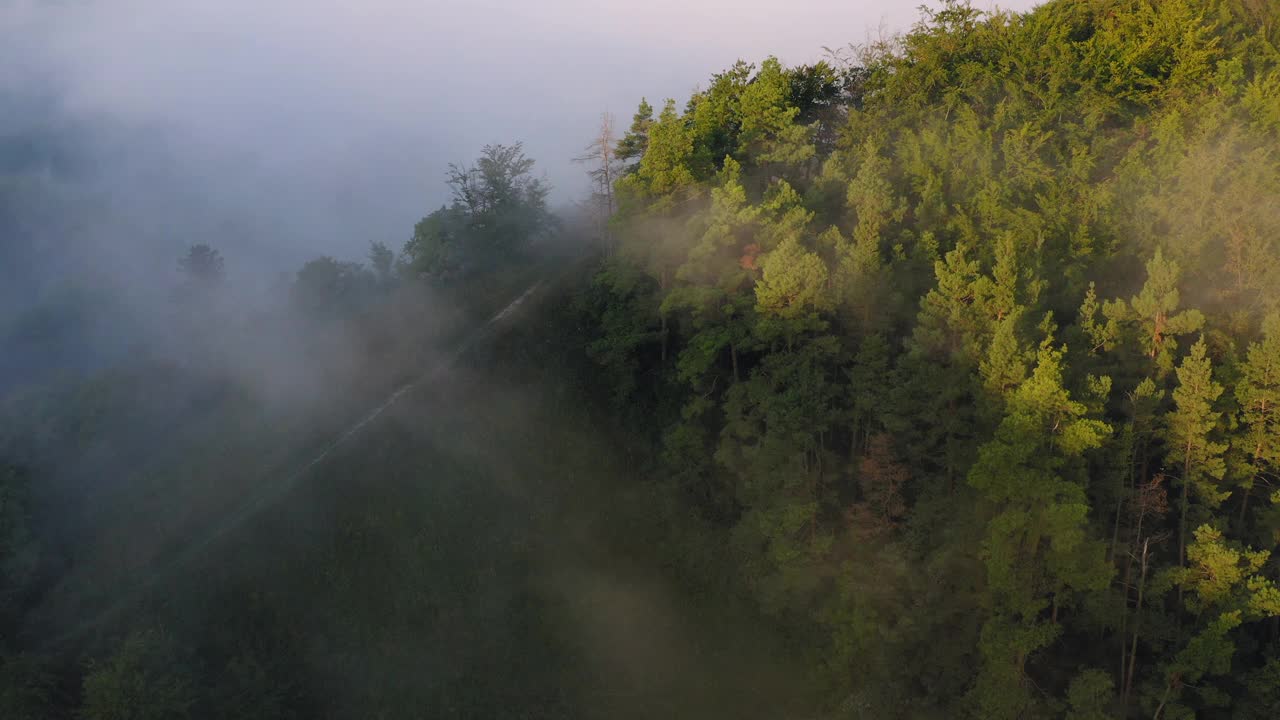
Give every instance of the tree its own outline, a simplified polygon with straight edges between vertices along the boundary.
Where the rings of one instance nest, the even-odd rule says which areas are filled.
[[[1219,489],[1217,485],[1226,470],[1223,455],[1226,445],[1213,439],[1221,414],[1214,410],[1214,405],[1223,392],[1223,387],[1212,380],[1212,362],[1208,357],[1205,343],[1202,336],[1192,347],[1190,352],[1177,369],[1178,386],[1173,392],[1175,408],[1166,418],[1166,438],[1169,461],[1180,468],[1179,545],[1178,564],[1185,565],[1187,521],[1192,489],[1196,490],[1196,495],[1208,508],[1217,508],[1230,493]]]
[[[1176,355],[1177,337],[1199,331],[1204,325],[1204,315],[1195,309],[1179,311],[1180,295],[1178,288],[1180,269],[1176,262],[1164,258],[1158,248],[1146,265],[1147,279],[1140,293],[1131,298],[1126,309],[1122,300],[1104,306],[1104,313],[1110,318],[1127,318],[1137,326],[1138,340],[1143,352],[1153,363],[1162,376],[1172,369],[1173,359]]]
[[[453,193],[453,204],[464,219],[467,230],[462,251],[481,262],[489,263],[523,249],[550,230],[553,221],[545,203],[551,187],[532,175],[534,160],[524,154],[522,142],[509,145],[486,145],[473,165],[449,165],[446,181]]]
[[[692,187],[695,181],[691,168],[693,153],[693,140],[683,120],[677,112],[674,100],[668,98],[657,120],[649,125],[644,153],[636,171],[627,177],[628,183],[640,190],[641,196],[663,208],[674,203],[683,191]]]
[[[1120,334],[1119,320],[1115,317],[1107,317],[1105,322],[1100,321],[1098,317],[1103,305],[1099,303],[1094,282],[1090,282],[1086,295],[1077,314],[1077,329],[1086,345],[1090,356],[1113,350],[1118,342]]]
[[[359,263],[341,261],[325,256],[307,262],[296,274],[293,289],[294,300],[305,310],[318,316],[344,313],[356,309],[370,298],[376,285],[376,277]]]
[[[414,274],[440,280],[447,280],[491,269],[500,263],[512,261],[532,243],[544,237],[553,229],[556,221],[545,205],[551,187],[531,175],[535,161],[525,155],[521,142],[510,145],[486,145],[473,165],[449,165],[445,180],[453,192],[453,202],[428,215],[416,224],[413,235],[403,248],[407,266]]]
[[[445,206],[433,212],[415,224],[413,235],[406,243],[403,249],[409,268],[415,275],[428,277],[439,280],[449,279],[459,272],[466,261],[466,240],[468,231],[465,213],[462,208]]]
[[[1113,695],[1114,682],[1106,672],[1098,669],[1087,669],[1072,679],[1067,692],[1067,697],[1070,708],[1064,719],[1068,720],[1111,720],[1112,716],[1107,710]]]
[[[983,549],[992,601],[992,613],[983,628],[981,647],[984,663],[971,697],[985,718],[1017,718],[1036,705],[1026,677],[1026,664],[1033,654],[1045,648],[1062,633],[1058,615],[1075,594],[1102,590],[1109,584],[1112,569],[1106,563],[1102,545],[1088,538],[1086,531],[1088,508],[1081,457],[1086,451],[1100,447],[1112,430],[1103,421],[1087,417],[1086,406],[1072,399],[1061,383],[1063,350],[1054,350],[1047,342],[1041,347],[1032,376],[1012,393],[994,439],[982,447],[968,480],[983,496],[993,511]]]
[[[130,635],[106,661],[92,665],[84,681],[84,700],[80,715],[87,720],[176,720],[196,716],[198,689],[189,671],[184,665],[169,636],[159,630],[144,630]]]
[[[847,92],[855,82],[859,71],[851,69],[849,73],[842,73],[825,60],[809,65],[803,65],[787,70],[789,84],[788,101],[799,110],[796,119],[797,124],[815,127],[814,136],[816,149],[824,155],[830,152],[834,147],[839,129],[847,120],[847,106],[853,99]]]
[[[738,363],[739,353],[749,338],[756,300],[752,288],[752,277],[757,270],[756,256],[744,242],[761,218],[762,210],[749,204],[740,177],[741,168],[735,160],[727,159],[719,175],[719,186],[711,189],[711,205],[704,218],[702,232],[684,254],[684,261],[676,270],[677,285],[666,294],[661,309],[663,318],[678,312],[687,313],[693,333],[678,361],[680,379],[702,388],[726,348],[729,352],[733,383],[741,378]],[[665,275],[665,268],[659,268],[660,286]]]
[[[848,382],[850,398],[849,404],[851,425],[850,430],[851,441],[850,456],[858,456],[877,427],[882,426],[889,409],[891,371],[890,345],[882,334],[873,334],[864,338],[853,358],[851,366],[845,371]]]
[[[890,224],[901,218],[901,209],[887,176],[889,162],[879,154],[879,146],[868,139],[858,149],[858,170],[847,186],[845,203],[857,218],[850,241],[837,232],[833,239],[837,259],[836,279],[843,304],[858,318],[864,330],[883,322],[886,308],[878,307],[884,297],[888,278],[881,254]]]
[[[975,366],[981,353],[983,334],[988,331],[989,325],[981,311],[986,299],[980,295],[984,286],[979,283],[981,262],[969,257],[970,249],[962,243],[933,264],[937,283],[921,300],[919,316],[911,340],[911,348],[915,353],[968,368]]]
[[[936,283],[920,300],[916,323],[906,341],[908,352],[898,367],[909,376],[898,383],[896,404],[912,418],[898,424],[902,430],[918,434],[911,453],[939,464],[950,488],[962,477],[976,450],[972,442],[976,432],[975,399],[980,387],[972,372],[978,368],[991,324],[984,312],[986,283],[982,282],[981,262],[970,257],[970,247],[960,244],[933,265]]]
[[[839,390],[833,380],[836,345],[831,337],[820,337],[766,355],[748,377],[728,389],[723,407],[725,420],[716,455],[717,462],[732,474],[736,496],[743,511],[732,532],[732,542],[746,569],[747,578],[765,609],[781,613],[799,597],[805,597],[822,579],[822,567],[834,539],[832,528],[824,523],[822,509],[827,502],[833,468],[827,440],[839,417],[836,404]]]
[[[812,327],[818,313],[830,309],[833,303],[827,291],[828,273],[826,266],[816,254],[803,247],[796,236],[789,236],[763,259],[761,266],[761,278],[756,285],[757,311],[762,317],[771,317],[794,322],[797,329]]]
[[[858,462],[858,477],[861,500],[853,506],[851,519],[859,532],[872,537],[885,534],[898,527],[905,513],[904,487],[910,478],[909,470],[897,461],[894,455],[892,440],[887,434],[881,433],[870,438],[866,453]]]
[[[1261,667],[1245,675],[1247,691],[1236,707],[1237,717],[1241,720],[1270,720],[1274,714],[1274,708],[1280,707],[1280,658],[1271,658]]]
[[[770,57],[763,62],[759,71],[742,92],[741,101],[741,128],[738,136],[739,152],[761,164],[776,163],[781,165],[798,166],[812,159],[816,152],[813,142],[813,133],[810,127],[793,123],[801,110],[790,104],[790,79],[776,58]]]
[[[1238,446],[1247,463],[1246,474],[1241,484],[1243,489],[1240,511],[1240,526],[1244,531],[1248,518],[1248,501],[1254,486],[1260,483],[1267,487],[1273,487],[1280,482],[1280,314],[1271,314],[1264,320],[1262,341],[1250,344],[1240,380],[1236,386],[1235,395],[1241,409],[1241,422],[1247,430],[1232,443]]]
[[[1280,217],[1264,199],[1280,188],[1274,157],[1280,138],[1280,59],[1262,2],[1049,3],[1029,14],[981,11],[960,0],[947,0],[904,37],[872,44],[840,73],[821,66],[786,69],[776,59],[734,64],[648,128],[648,155],[625,185],[618,258],[649,274],[663,303],[657,324],[637,302],[630,323],[609,315],[609,332],[636,339],[658,324],[664,351],[629,354],[628,393],[672,399],[663,459],[735,494],[714,516],[729,525],[757,597],[833,643],[831,653],[815,650],[851,715],[918,717],[1045,715],[1090,718],[1157,707],[1168,677],[1160,665],[1189,638],[1194,612],[1166,600],[1175,526],[1184,557],[1191,530],[1208,521],[1229,540],[1271,541],[1280,530],[1280,496],[1270,438],[1277,436],[1268,339],[1251,337],[1263,315],[1280,307],[1271,248]],[[882,462],[858,472],[879,432],[889,433],[909,475],[895,532],[859,534],[865,522],[831,523],[866,501],[860,475],[881,478]],[[910,640],[924,617],[980,617],[982,638],[968,637],[958,621],[941,681],[867,674],[869,656],[903,669],[921,667]],[[816,348],[833,343],[829,364],[838,369],[831,407],[806,402],[817,382],[800,371]],[[1232,660],[1264,698],[1275,629]],[[1178,712],[1234,713],[1188,691]],[[1068,343],[1047,355],[1035,340],[1055,334],[1061,320]],[[921,568],[929,582],[899,584],[898,567]],[[720,474],[699,461],[718,434]],[[1216,517],[1215,504],[1236,486],[1232,518]],[[843,575],[829,568],[837,556],[869,564]],[[1062,432],[1085,438],[1069,453]],[[1116,655],[1110,680],[1096,665]],[[967,687],[969,707],[947,702]],[[794,420],[804,406],[823,420]],[[881,569],[890,590],[871,589]]]
[[[224,260],[219,251],[206,244],[201,243],[191,246],[185,255],[178,260],[178,270],[185,275],[188,283],[193,286],[200,287],[213,287],[222,283],[225,278]]]
[[[368,256],[371,268],[380,287],[386,288],[395,283],[395,253],[383,243],[375,241],[371,242]]]
[[[1200,696],[1202,705],[1208,707],[1224,707],[1230,703],[1231,696],[1208,680],[1212,676],[1230,674],[1237,649],[1230,633],[1247,622],[1280,617],[1280,589],[1261,572],[1271,555],[1267,550],[1257,551],[1226,541],[1222,533],[1208,524],[1196,528],[1194,542],[1187,549],[1187,566],[1171,570],[1167,579],[1177,584],[1180,596],[1186,591],[1188,608],[1201,624],[1196,632],[1163,668],[1164,682],[1153,717],[1161,717],[1164,709],[1176,707],[1188,687]],[[1192,709],[1182,706],[1182,717]]]
[[[636,171],[647,149],[649,138],[650,127],[653,122],[653,107],[642,98],[629,129],[618,143],[615,154],[618,160],[624,164],[623,173],[631,173]]]
[[[742,122],[742,100],[752,81],[753,65],[738,60],[730,69],[713,76],[707,89],[692,96],[686,111],[695,152],[691,164],[698,178],[712,177],[722,166],[728,157],[740,162],[746,159],[739,153],[738,140]]]

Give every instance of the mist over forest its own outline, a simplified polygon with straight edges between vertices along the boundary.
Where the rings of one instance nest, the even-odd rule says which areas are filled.
[[[401,2],[197,6],[18,1],[0,8],[0,718],[93,720],[243,718],[872,718],[1267,720],[1280,716],[1280,147],[1280,5],[1262,0],[1053,0],[1003,9],[955,0],[924,5],[656,1],[639,7],[556,0],[544,8],[495,2],[451,10]]]

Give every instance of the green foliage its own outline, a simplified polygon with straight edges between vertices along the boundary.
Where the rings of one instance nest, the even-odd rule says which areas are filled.
[[[1042,346],[1034,372],[1009,398],[1007,413],[991,442],[983,446],[969,476],[969,483],[981,492],[994,510],[983,549],[995,610],[983,634],[982,650],[986,661],[975,691],[974,700],[986,717],[1015,717],[1033,705],[1022,672],[1028,657],[1046,646],[1062,632],[1055,621],[1060,608],[1074,592],[1100,591],[1110,581],[1111,569],[1105,564],[1100,544],[1086,538],[1088,505],[1078,459],[1086,451],[1100,447],[1111,433],[1108,424],[1088,417],[1085,405],[1071,399],[1061,383],[1061,352]],[[1052,605],[1054,610],[1048,623],[1041,614]]]
[[[579,299],[578,313],[590,319],[598,332],[585,351],[605,375],[604,383],[618,408],[628,407],[634,401],[641,367],[640,356],[645,349],[657,345],[661,339],[658,327],[658,310],[649,279],[628,264],[616,263],[607,271],[599,273]]]
[[[945,260],[936,261],[933,268],[938,283],[922,300],[921,316],[915,330],[913,344],[917,351],[944,359],[952,358],[970,360],[977,354],[976,337],[980,323],[973,308],[978,302],[972,289],[978,275],[979,262],[967,258],[967,247],[959,245],[946,254]]]
[[[627,171],[632,173],[636,169],[647,148],[649,128],[653,121],[653,107],[642,98],[635,114],[631,125],[627,132],[619,142],[616,151],[617,158],[626,164]]]
[[[821,311],[830,309],[831,298],[827,291],[828,276],[826,266],[816,254],[805,249],[796,237],[791,236],[784,239],[779,245],[766,255],[761,265],[761,280],[756,284],[757,311],[761,316],[792,320],[815,316]]]
[[[454,207],[443,207],[424,218],[415,225],[413,236],[406,244],[403,251],[409,262],[409,268],[413,273],[434,278],[448,279],[457,273],[463,258],[466,229],[466,220],[464,211],[455,205]]]
[[[746,63],[740,61],[731,68],[713,77],[707,90],[696,94],[689,101],[690,108],[687,112],[694,145],[696,149],[692,163],[699,177],[708,177],[718,170],[726,159],[736,154],[739,134],[742,128],[742,101],[754,68]]]
[[[1108,720],[1114,716],[1108,711],[1114,696],[1114,682],[1109,673],[1098,669],[1086,669],[1072,679],[1067,692],[1067,701],[1070,708],[1065,716],[1065,720]]]
[[[734,477],[737,496],[745,514],[734,529],[734,541],[746,564],[749,581],[756,587],[767,610],[780,611],[801,595],[811,592],[832,542],[832,534],[820,521],[828,481],[826,466],[830,463],[824,441],[838,418],[835,410],[836,392],[831,364],[837,347],[829,338],[820,338],[794,349],[770,354],[746,381],[734,385],[726,395],[724,410],[726,418],[716,458]]]
[[[1188,593],[1187,606],[1201,620],[1195,633],[1164,668],[1167,680],[1165,696],[1161,700],[1174,703],[1173,707],[1188,710],[1183,695],[1189,687],[1205,707],[1220,707],[1230,703],[1230,694],[1210,681],[1209,676],[1229,676],[1238,648],[1231,634],[1245,622],[1280,617],[1280,591],[1271,580],[1260,573],[1270,557],[1269,551],[1255,551],[1226,542],[1221,532],[1208,525],[1203,525],[1195,530],[1195,541],[1187,549],[1188,567],[1172,571],[1172,580]]]
[[[1272,716],[1275,707],[1280,706],[1280,659],[1271,659],[1262,667],[1252,671],[1246,676],[1247,692],[1237,711],[1237,716],[1242,720],[1263,720]]]
[[[105,660],[92,666],[84,681],[84,700],[80,715],[87,720],[174,720],[195,716],[199,700],[199,691],[189,671],[185,668],[169,636],[159,630],[137,632],[127,638],[116,652]]]
[[[326,256],[307,262],[296,274],[293,290],[295,302],[306,311],[318,315],[329,315],[353,310],[368,302],[376,288],[377,278],[359,263],[338,260]]]
[[[742,92],[741,103],[741,125],[739,137],[739,152],[761,163],[772,163],[790,166],[800,166],[816,155],[810,127],[794,123],[801,109],[791,104],[791,79],[776,58],[770,57],[762,63],[760,70]]]
[[[304,530],[296,572],[309,580],[282,598],[245,594],[286,611],[280,638],[251,627],[195,632],[207,645],[191,649],[158,632],[136,632],[87,672],[55,677],[15,646],[0,648],[0,715],[32,718],[69,703],[58,691],[83,684],[83,718],[231,716],[571,716],[579,677],[625,692],[586,694],[599,716],[748,715],[896,718],[1271,718],[1280,699],[1280,593],[1272,548],[1280,537],[1280,76],[1280,13],[1260,0],[1050,0],[1029,13],[985,12],[961,0],[943,0],[907,33],[792,69],[773,57],[720,71],[684,103],[640,104],[614,155],[624,163],[611,192],[610,245],[572,294],[496,353],[503,378],[540,353],[550,369],[495,392],[498,410],[466,427],[468,455],[502,468],[464,483],[470,504],[440,489],[437,453],[392,473],[402,484],[350,489],[366,458],[348,457],[335,473],[334,527]],[[473,165],[449,169],[453,201],[419,221],[402,257],[375,243],[366,267],[322,257],[297,273],[293,299],[317,315],[376,320],[379,296],[415,277],[473,292],[478,274],[517,259],[552,229],[545,187],[519,144],[487,146]],[[6,630],[29,610],[48,553],[27,503],[34,483],[26,466],[0,473],[0,603]],[[31,410],[32,436],[85,438],[74,446],[84,465],[130,450],[100,439],[141,382],[114,375],[47,403],[67,408],[65,421]],[[723,646],[707,645],[670,664],[664,628],[685,600],[695,608],[671,635],[744,627],[785,638],[785,674],[733,672],[724,684],[700,676]],[[765,703],[633,706],[633,669],[670,666],[702,689],[723,686],[744,697],[774,676],[806,701],[783,709]],[[545,419],[515,428],[529,387],[545,393],[557,413],[587,418],[558,437]],[[612,577],[644,562],[664,598],[656,612],[635,587],[614,588]],[[394,435],[440,419],[426,411],[378,439],[403,452],[436,453],[431,440]],[[217,251],[194,248],[181,265],[193,284],[222,275]],[[510,446],[523,446],[541,470],[503,461]],[[350,685],[320,694],[298,678]],[[667,602],[668,583],[696,598]],[[310,712],[304,694],[337,703]]]
[[[1240,379],[1235,390],[1235,397],[1241,409],[1241,422],[1246,430],[1232,441],[1240,456],[1245,457],[1246,469],[1240,483],[1245,494],[1240,513],[1247,519],[1247,497],[1258,483],[1270,488],[1280,477],[1280,315],[1271,314],[1264,320],[1262,341],[1250,344]],[[1272,533],[1280,532],[1280,527],[1272,527]]]
[[[632,197],[614,221],[624,241],[596,281],[617,275],[619,262],[650,276],[645,306],[621,297],[598,331],[598,342],[659,330],[662,353],[629,346],[626,394],[674,394],[661,459],[666,474],[730,489],[734,501],[719,506],[740,567],[761,607],[833,643],[813,650],[833,684],[833,704],[855,714],[889,717],[1123,717],[1142,711],[1167,717],[1229,706],[1247,707],[1243,685],[1182,692],[1193,667],[1266,668],[1275,642],[1236,643],[1241,633],[1260,630],[1261,613],[1207,617],[1196,590],[1172,578],[1185,567],[1190,530],[1208,522],[1228,539],[1272,542],[1280,533],[1276,468],[1275,319],[1251,334],[1275,308],[1278,167],[1280,60],[1265,4],[1217,0],[1050,2],[1027,14],[988,13],[954,0],[928,10],[911,32],[823,64],[787,69],[774,58],[717,73],[681,114],[665,106],[661,150],[622,184]],[[936,687],[913,674],[928,616],[973,618]],[[980,576],[932,597],[904,566],[951,578]],[[883,431],[893,438],[895,462],[871,441]],[[872,669],[877,661],[901,669],[892,679]],[[1180,492],[1171,514],[1165,486]],[[1184,652],[1180,670],[1161,660]]]
[[[513,259],[551,231],[554,221],[547,207],[547,198],[551,189],[545,182],[533,176],[534,160],[525,155],[521,142],[510,145],[486,145],[472,165],[450,165],[446,179],[453,194],[453,202],[429,215],[415,226],[413,236],[403,248],[411,272],[437,279],[447,279],[491,269]]]
[[[1181,488],[1179,539],[1179,557],[1180,563],[1184,553],[1190,501],[1194,496],[1208,509],[1215,509],[1231,494],[1218,486],[1224,475],[1226,467],[1222,456],[1228,446],[1213,439],[1221,414],[1214,410],[1214,405],[1223,392],[1223,387],[1212,380],[1212,364],[1207,356],[1205,342],[1201,337],[1177,370],[1179,384],[1172,394],[1176,409],[1167,416],[1166,440],[1170,451],[1170,464],[1180,468],[1179,484]]]
[[[693,139],[683,120],[676,112],[674,100],[668,99],[657,119],[648,128],[648,138],[645,150],[636,172],[623,179],[623,186],[634,191],[647,198],[671,198],[665,202],[671,204],[693,185],[694,177],[690,165],[693,160]]]
[[[1188,547],[1188,567],[1176,573],[1179,583],[1193,594],[1187,607],[1199,615],[1223,607],[1243,610],[1252,619],[1280,614],[1280,596],[1271,581],[1256,574],[1265,566],[1270,555],[1269,551],[1240,550],[1224,543],[1222,533],[1205,524],[1195,530],[1195,542]],[[1247,594],[1244,598],[1233,597],[1242,590]]]

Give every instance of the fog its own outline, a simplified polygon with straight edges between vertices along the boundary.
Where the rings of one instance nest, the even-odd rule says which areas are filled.
[[[1029,17],[970,21],[969,0],[602,0],[310,0],[0,0],[0,718],[598,717],[618,718],[1259,716],[1280,705],[1280,608],[1276,607],[1280,458],[1280,266],[1280,140],[1280,2],[1056,3]],[[580,161],[606,112],[624,132],[640,98],[693,110],[619,153],[644,165],[601,198]],[[860,43],[885,41],[885,62],[833,72],[807,65],[832,53],[856,63]],[[893,36],[930,12],[916,3],[955,9],[898,44]],[[1205,582],[1223,564],[1240,571],[1223,583]]]
[[[410,236],[415,222],[450,199],[443,175],[449,163],[467,163],[487,143],[520,142],[553,187],[551,205],[568,206],[589,192],[583,166],[571,162],[593,136],[602,111],[612,112],[624,128],[639,99],[686,98],[704,79],[742,59],[755,62],[773,53],[790,65],[820,59],[826,47],[841,47],[910,26],[920,12],[902,3],[801,1],[784,7],[763,0],[624,3],[553,0],[547,3],[297,0],[269,3],[70,0],[7,0],[0,10],[0,201],[0,392],[52,367],[87,370],[145,347],[183,364],[229,368],[263,396],[291,387],[302,397],[324,384],[324,373],[305,373],[316,342],[261,328],[297,325],[287,318],[263,319],[296,269],[320,255],[361,261],[373,240],[398,250]],[[196,243],[207,243],[225,256],[228,291],[215,307],[175,309],[176,259]],[[216,318],[216,334],[195,318],[200,311]],[[418,317],[403,322],[420,329],[437,320]],[[349,365],[330,350],[332,365]]]
[[[10,106],[0,131],[59,123],[83,131],[97,181],[110,188],[111,205],[132,230],[111,241],[107,261],[135,249],[178,251],[195,236],[223,248],[233,274],[267,263],[279,271],[320,253],[358,257],[371,239],[402,245],[416,219],[448,199],[442,176],[446,163],[467,161],[485,143],[521,140],[556,189],[553,203],[567,203],[587,192],[581,168],[570,162],[590,138],[601,111],[614,112],[624,126],[639,99],[685,98],[698,82],[740,58],[754,61],[774,53],[789,64],[817,59],[825,46],[839,47],[885,28],[906,28],[919,14],[910,3],[802,1],[783,7],[763,0],[629,3],[572,1],[450,3],[402,0],[281,2],[41,1],[9,0],[0,11],[0,90]],[[11,108],[18,98],[41,98],[43,115],[28,121]],[[1022,0],[1001,4],[1017,10],[1033,4]]]
[[[421,369],[423,345],[457,320],[458,310],[422,296],[406,299],[377,324],[365,318],[323,326],[294,315],[280,294],[302,263],[323,255],[361,261],[374,240],[398,251],[419,219],[450,199],[443,174],[450,163],[468,163],[485,144],[520,142],[553,188],[552,206],[569,206],[589,193],[583,166],[574,163],[608,111],[624,129],[640,99],[687,98],[704,80],[740,59],[755,62],[773,54],[789,65],[815,61],[835,48],[908,27],[920,14],[906,3],[801,1],[784,6],[762,0],[623,3],[554,0],[545,3],[292,0],[272,3],[66,0],[7,0],[0,10],[0,184],[0,261],[0,395],[47,371],[100,369],[124,358],[153,374],[176,365],[186,374],[169,386],[129,376],[102,379],[103,406],[131,408],[138,387],[151,387],[153,425],[123,423],[104,432],[68,471],[66,496],[111,492],[137,483],[125,469],[159,454],[156,438],[200,437],[193,418],[254,416],[265,425],[242,428],[202,473],[240,472],[235,457],[260,467],[276,435],[301,443],[335,435]],[[213,246],[226,258],[226,291],[216,297],[180,296],[176,259],[197,242]],[[167,496],[192,515],[173,520],[175,537],[232,502],[237,487],[192,482]],[[130,550],[129,567],[147,564],[168,540],[153,539]],[[45,456],[69,456],[62,435],[50,432]],[[32,407],[70,407],[76,397],[32,400]],[[68,526],[81,523],[73,510],[58,509]],[[36,416],[19,402],[15,416]]]

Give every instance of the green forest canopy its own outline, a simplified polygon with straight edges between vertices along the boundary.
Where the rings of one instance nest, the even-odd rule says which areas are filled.
[[[620,207],[611,228],[620,241],[580,303],[596,331],[589,347],[616,405],[638,432],[652,432],[667,482],[728,540],[734,563],[763,608],[808,633],[814,663],[828,674],[832,704],[860,717],[1271,717],[1280,707],[1280,598],[1271,551],[1280,535],[1280,60],[1276,5],[1258,2],[1062,0],[1018,16],[947,2],[900,39],[814,65],[786,68],[773,58],[717,74],[682,107],[668,99],[655,119],[645,102],[618,151],[640,156],[619,184]]]
[[[790,69],[773,58],[725,69],[685,102],[642,103],[614,153],[622,176],[610,190],[609,249],[545,319],[561,335],[539,344],[542,364],[589,369],[569,385],[591,407],[606,408],[634,475],[615,479],[618,495],[659,520],[667,535],[649,551],[693,588],[741,599],[784,637],[807,678],[814,716],[889,718],[1275,718],[1280,701],[1280,495],[1280,8],[1262,0],[1054,0],[1027,14],[987,13],[947,1],[904,36]],[[141,627],[98,662],[69,673],[72,701],[38,662],[6,646],[0,697],[5,717],[39,717],[54,704],[87,718],[200,717],[236,706],[284,716],[310,707],[264,678],[306,674],[284,656],[248,650],[203,680],[172,635]],[[552,232],[542,187],[519,146],[488,146],[476,166],[451,170],[454,202],[423,219],[399,260],[404,282],[438,282],[511,261],[533,237]],[[27,468],[0,466],[0,622],[15,628],[32,568]],[[391,255],[375,248],[377,274],[331,260],[313,262],[299,276],[298,295],[316,309],[391,283]],[[183,265],[196,278],[221,278],[221,259],[204,248]],[[332,572],[343,589],[363,575]],[[296,627],[276,618],[288,648]]]

